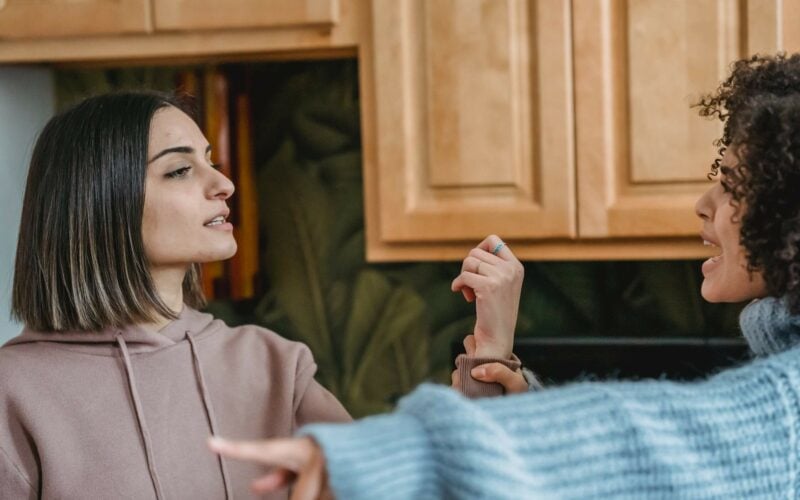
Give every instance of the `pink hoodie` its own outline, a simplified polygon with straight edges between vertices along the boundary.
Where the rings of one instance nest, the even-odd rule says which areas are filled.
[[[134,326],[97,332],[36,332],[27,329],[0,348],[0,498],[114,499],[197,499],[250,498],[249,483],[265,471],[257,465],[221,459],[208,451],[205,439],[215,433],[234,439],[258,439],[290,435],[305,423],[346,421],[351,418],[337,400],[313,379],[317,367],[307,346],[289,341],[268,330],[251,325],[231,328],[209,315],[185,306],[179,318],[157,333]],[[287,498],[286,492],[270,498]]]

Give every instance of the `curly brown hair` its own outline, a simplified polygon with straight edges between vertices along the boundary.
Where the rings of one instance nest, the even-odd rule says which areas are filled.
[[[722,183],[725,190],[731,193],[734,205],[745,208],[736,212],[741,221],[740,242],[746,252],[749,270],[762,272],[769,296],[785,297],[791,314],[800,314],[800,53],[789,56],[780,54],[775,56],[756,56],[733,63],[731,75],[711,94],[702,99],[698,106],[702,116],[715,117],[725,122],[722,136],[717,142],[719,156],[711,167],[711,177],[723,174]],[[722,154],[730,147],[739,162],[729,169],[720,165]]]

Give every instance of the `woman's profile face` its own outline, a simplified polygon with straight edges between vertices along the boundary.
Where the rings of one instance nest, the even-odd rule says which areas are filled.
[[[142,231],[146,255],[153,268],[173,267],[227,259],[234,255],[237,248],[232,226],[227,220],[229,211],[226,201],[235,190],[231,181],[215,168],[210,159],[210,146],[195,122],[179,109],[170,106],[158,110],[152,118],[149,139]]]
[[[765,296],[766,288],[762,275],[758,272],[747,272],[746,253],[740,242],[740,213],[747,208],[742,206],[738,208],[731,204],[732,194],[725,191],[721,182],[717,181],[696,203],[695,210],[704,223],[701,236],[706,244],[713,245],[719,254],[702,263],[702,271],[704,278],[701,288],[702,297],[711,303],[724,302],[739,302]],[[739,161],[729,147],[723,155],[721,166],[732,167]]]

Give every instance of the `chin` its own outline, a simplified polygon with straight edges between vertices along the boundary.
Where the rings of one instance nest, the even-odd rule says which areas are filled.
[[[701,288],[701,295],[703,299],[710,303],[739,303],[763,297],[765,294],[755,287],[739,287],[733,286],[725,288],[722,290],[708,283],[704,282]],[[731,288],[736,289],[738,293],[730,293]]]
[[[710,303],[720,303],[725,301],[721,300],[716,293],[712,290],[707,290],[707,286],[701,286],[701,295],[703,299]]]
[[[237,245],[235,242],[231,245],[209,249],[205,249],[201,256],[195,259],[194,262],[201,263],[209,263],[227,260],[233,257],[237,251]]]
[[[728,289],[724,286],[714,286],[717,285],[707,278],[702,283],[700,292],[703,299],[710,303],[722,303],[737,302],[741,300],[731,296]]]
[[[235,241],[231,246],[225,249],[220,249],[218,256],[215,260],[226,260],[231,258],[237,253],[238,247]]]

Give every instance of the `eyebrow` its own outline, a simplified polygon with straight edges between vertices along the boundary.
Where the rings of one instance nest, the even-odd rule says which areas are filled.
[[[148,161],[148,164],[153,162],[162,157],[168,154],[175,153],[188,154],[192,154],[196,151],[194,148],[187,146],[178,146],[176,147],[168,148],[161,151]],[[211,150],[211,145],[209,144],[206,148],[205,153],[208,154]]]

